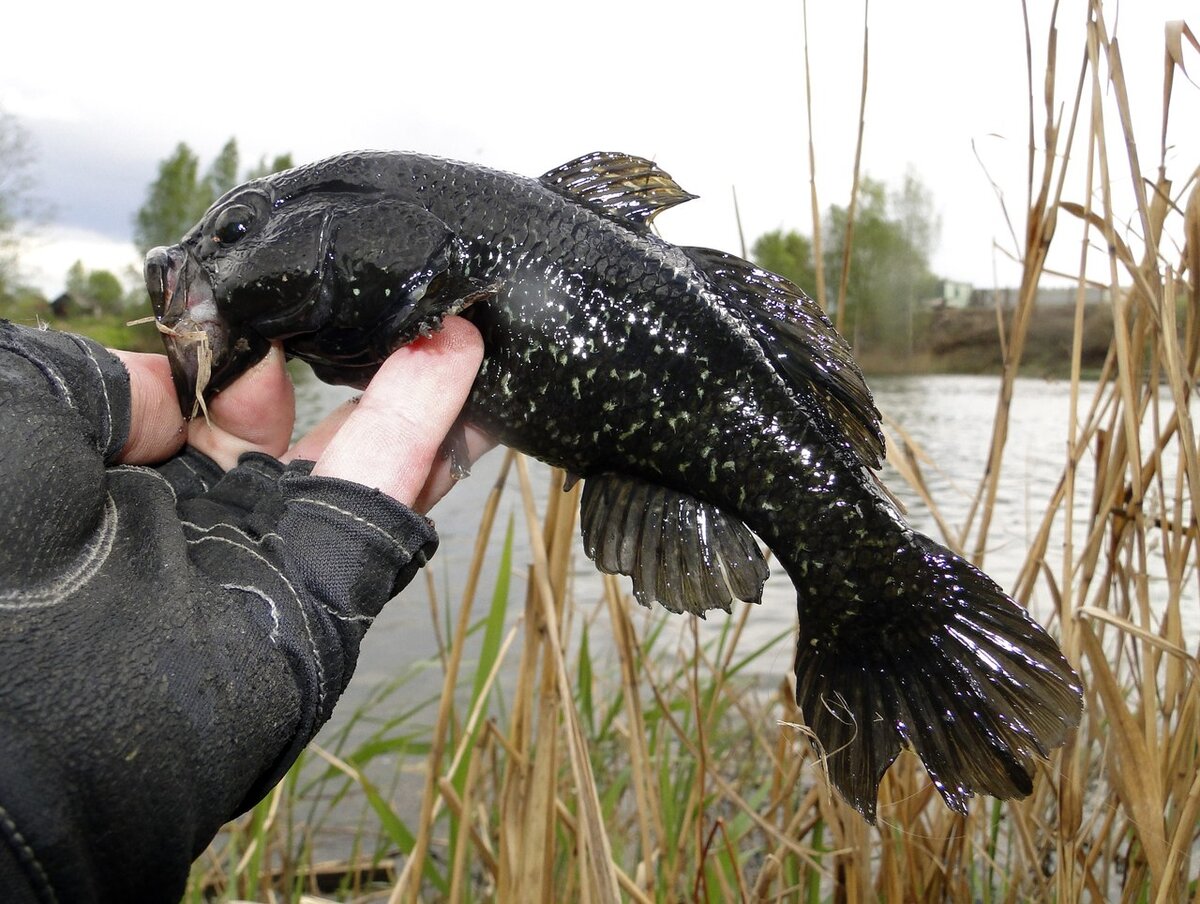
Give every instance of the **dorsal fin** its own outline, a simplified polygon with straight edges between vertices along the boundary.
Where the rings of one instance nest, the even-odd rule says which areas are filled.
[[[649,608],[655,601],[671,612],[688,612],[704,617],[706,611],[717,607],[729,612],[733,597],[748,602],[760,602],[763,585],[768,575],[768,567],[751,533],[740,521],[725,516],[717,507],[674,490],[631,477],[609,473],[588,477],[583,489],[580,521],[585,550],[603,572],[631,575],[636,599]]]
[[[647,230],[652,219],[663,210],[697,197],[683,190],[672,178],[652,161],[639,157],[616,152],[594,152],[580,157],[544,174],[539,180],[546,187],[603,215],[639,230]]]
[[[835,425],[843,432],[851,447],[870,468],[878,468],[884,454],[884,441],[874,400],[847,344],[815,302],[790,281],[732,255],[710,249],[689,247],[684,250],[708,277],[714,289],[748,318],[761,345],[798,390],[812,394]]]

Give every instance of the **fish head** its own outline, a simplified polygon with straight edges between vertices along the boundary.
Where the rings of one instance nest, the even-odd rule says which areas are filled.
[[[321,274],[320,212],[298,205],[280,214],[273,187],[267,180],[257,180],[234,189],[217,201],[177,245],[152,248],[144,260],[144,277],[159,330],[163,338],[181,408],[187,418],[195,414],[203,396],[220,391],[267,354],[272,340],[305,328]]]
[[[309,167],[321,177],[305,179],[304,168],[246,183],[219,199],[177,245],[150,249],[145,260],[145,280],[171,366],[182,412],[189,418],[201,407],[203,398],[222,389],[266,355],[272,341],[282,341],[286,351],[322,367],[322,376],[338,382],[364,383],[391,350],[438,326],[445,315],[456,312],[471,292],[464,244],[438,219],[422,206],[393,197],[375,186],[330,178],[327,167]]]

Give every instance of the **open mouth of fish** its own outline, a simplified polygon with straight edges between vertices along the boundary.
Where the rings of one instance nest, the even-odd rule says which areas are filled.
[[[145,258],[145,279],[155,316],[156,325],[162,335],[182,413],[189,419],[205,408],[205,395],[223,388],[265,355],[270,346],[268,340],[248,331],[235,331],[220,313],[209,278],[184,248],[177,246],[152,248]]]

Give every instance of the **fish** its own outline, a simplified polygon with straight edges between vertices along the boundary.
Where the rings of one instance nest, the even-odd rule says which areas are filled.
[[[849,346],[818,305],[790,281],[721,250],[671,245],[651,228],[657,214],[694,198],[652,160],[611,151],[586,154],[535,178],[416,153],[366,151],[343,154],[248,182],[220,197],[178,244],[148,251],[144,276],[185,415],[195,415],[199,401],[227,386],[277,342],[327,382],[364,387],[388,355],[458,313],[482,333],[485,354],[462,417],[507,445],[583,479],[580,522],[584,549],[601,571],[629,576],[638,603],[697,615],[760,599],[768,570],[761,539],[796,587],[795,698],[831,785],[865,819],[874,823],[881,778],[905,746],[915,751],[947,806],[963,814],[976,793],[1006,800],[1030,795],[1035,771],[1078,725],[1082,711],[1081,681],[1051,636],[981,570],[909,525],[877,474],[886,453],[879,412]]]

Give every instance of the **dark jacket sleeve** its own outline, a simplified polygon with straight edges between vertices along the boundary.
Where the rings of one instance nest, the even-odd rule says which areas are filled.
[[[93,343],[67,334],[23,329],[0,321],[0,899],[7,901],[178,901],[190,866],[224,822],[255,803],[273,786],[326,719],[353,672],[361,637],[384,603],[408,582],[437,546],[431,522],[382,494],[348,482],[310,476],[305,466],[284,467],[265,455],[248,455],[229,473],[191,449],[156,469],[113,464],[127,436],[130,414],[128,376],[119,360]]]

